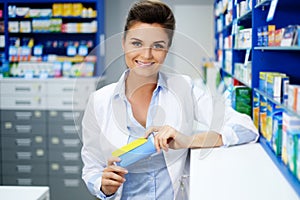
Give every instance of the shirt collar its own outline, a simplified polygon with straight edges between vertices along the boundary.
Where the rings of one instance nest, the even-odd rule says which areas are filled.
[[[116,87],[114,91],[113,96],[114,98],[119,97],[124,100],[126,99],[125,90],[125,82],[128,76],[130,69],[126,69],[121,76],[118,82],[117,83]],[[158,79],[157,86],[155,90],[155,91],[159,91],[161,89],[167,89],[166,76],[161,72],[159,72],[158,75]]]

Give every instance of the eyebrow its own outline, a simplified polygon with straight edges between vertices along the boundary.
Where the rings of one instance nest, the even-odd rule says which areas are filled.
[[[162,43],[166,44],[167,43],[163,40],[158,41],[152,42],[155,43]],[[137,38],[130,38],[130,40],[136,40],[141,42],[143,41]]]

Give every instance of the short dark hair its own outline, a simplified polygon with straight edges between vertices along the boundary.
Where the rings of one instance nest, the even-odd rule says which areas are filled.
[[[126,37],[126,31],[128,31],[132,25],[136,22],[148,23],[149,24],[156,23],[160,24],[164,28],[165,28],[169,37],[169,45],[170,47],[172,42],[175,26],[175,19],[172,10],[164,3],[160,1],[156,0],[141,0],[141,1],[134,3],[129,12],[127,17],[125,26],[124,31],[124,37]]]

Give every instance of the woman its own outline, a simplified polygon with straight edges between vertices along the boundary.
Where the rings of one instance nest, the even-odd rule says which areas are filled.
[[[211,98],[204,89],[195,86],[189,77],[181,75],[161,72],[162,66],[172,42],[175,20],[172,12],[168,6],[160,1],[138,1],[130,10],[127,19],[122,44],[125,55],[125,61],[128,68],[117,83],[110,84],[93,93],[90,98],[83,120],[83,138],[82,159],[84,163],[83,172],[83,178],[90,192],[101,199],[179,199],[177,198],[188,199],[180,190],[180,181],[184,171],[188,148],[202,148],[234,145],[256,141],[258,136],[257,131],[249,117],[238,113],[229,107],[223,108],[224,116],[220,122],[222,127],[217,130],[211,128],[214,113],[220,110],[214,110]],[[113,151],[140,137],[147,137],[151,132],[155,132],[155,145],[157,153],[130,166],[126,169],[114,164],[121,159],[110,157]],[[202,125],[203,132],[194,134],[193,125],[194,120]]]

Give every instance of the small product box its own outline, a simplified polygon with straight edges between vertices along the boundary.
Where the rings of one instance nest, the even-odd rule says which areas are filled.
[[[252,110],[251,105],[251,88],[244,86],[236,86],[234,89],[232,96],[232,107],[237,111],[248,115],[251,117]]]
[[[288,132],[299,132],[300,130],[300,118],[288,113],[284,112],[282,114],[282,144],[281,157],[283,162],[287,165],[288,161],[287,144],[288,146]]]
[[[57,17],[63,16],[62,15],[63,11],[63,4],[61,3],[53,3],[52,8],[52,16]]]
[[[156,151],[154,144],[154,138],[151,134],[148,139],[144,138],[139,138],[124,146],[119,149],[115,150],[112,154],[112,156],[121,158],[121,161],[116,163],[118,166],[125,167],[129,166],[140,160],[148,157],[157,152]]]
[[[273,116],[273,127],[271,143],[272,148],[277,156],[279,156],[281,155],[282,145],[282,113],[278,113]]]
[[[300,153],[300,152],[296,151],[298,150],[298,143],[300,136],[300,131],[288,131],[287,136],[288,136],[287,141],[287,150],[288,166],[292,173],[296,175],[297,175],[297,159],[298,155],[296,154]]]
[[[273,121],[274,115],[282,115],[282,112],[283,110],[281,106],[272,102],[268,100],[267,105],[267,109],[266,130],[266,138],[268,142],[271,142],[273,126]]]
[[[275,44],[275,32],[276,26],[274,25],[268,25],[268,46],[274,46]]]
[[[259,125],[260,131],[265,138],[266,138],[266,126],[267,110],[267,98],[264,96],[260,96],[260,100],[259,117]]]
[[[255,125],[258,130],[259,127],[259,120],[260,104],[260,96],[258,92],[254,91],[253,92],[253,109],[252,113],[254,125]]]
[[[275,30],[275,37],[274,46],[280,46],[281,42],[284,29],[282,28],[280,29]]]
[[[289,84],[288,87],[288,107],[289,107],[295,111],[300,110],[300,102],[298,98],[300,93],[300,85]]]

